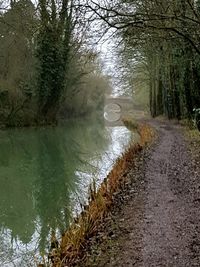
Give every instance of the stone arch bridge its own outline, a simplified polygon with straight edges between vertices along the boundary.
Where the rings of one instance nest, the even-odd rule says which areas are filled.
[[[126,116],[131,116],[137,117],[137,114],[140,113],[144,113],[141,109],[140,107],[135,104],[134,103],[131,97],[123,97],[125,96],[117,97],[111,97],[111,96],[105,98],[104,112],[105,124],[108,126],[118,126],[123,125],[122,118]]]
[[[123,113],[134,109],[134,106],[132,98],[128,97],[106,97],[105,100],[105,108],[108,105],[114,104],[118,105],[121,109],[122,114]]]

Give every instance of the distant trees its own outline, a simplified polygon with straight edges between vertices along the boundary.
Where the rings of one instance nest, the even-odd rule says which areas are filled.
[[[105,75],[102,75],[101,65],[98,59],[98,55],[90,51],[82,51],[75,55],[71,60],[71,65],[74,67],[69,69],[68,75],[71,77],[68,80],[67,87],[66,91],[64,95],[62,107],[60,111],[62,116],[69,117],[72,115],[75,117],[82,116],[86,115],[92,112],[96,111],[102,116],[104,105],[104,97],[106,92],[111,91],[111,85],[109,77]]]
[[[150,110],[153,117],[164,113],[170,118],[191,117],[194,108],[200,106],[200,91],[199,89],[200,75],[200,16],[199,1],[187,0],[164,0],[142,1],[116,0],[114,1],[106,1],[101,2],[88,1],[88,5],[96,14],[100,18],[106,22],[108,26],[117,29],[123,41],[124,51],[126,58],[132,59],[132,67],[129,71],[133,71],[133,66],[137,65],[140,61],[145,62],[148,72],[148,81],[144,73],[149,89]],[[146,67],[143,71],[146,72]]]

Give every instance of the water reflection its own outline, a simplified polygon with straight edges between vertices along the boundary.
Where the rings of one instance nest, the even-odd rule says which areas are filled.
[[[118,142],[113,137],[114,129],[110,129],[104,128],[102,122],[95,119],[82,122],[77,120],[56,128],[49,128],[13,130],[8,130],[0,133],[0,245],[0,266],[27,266],[29,261],[31,267],[32,256],[39,251],[43,252],[48,245],[49,235],[50,231],[54,230],[62,232],[69,224],[71,218],[72,210],[75,206],[75,196],[85,199],[87,191],[87,187],[92,178],[99,172],[101,177],[106,175],[113,162],[129,139],[130,135],[127,130],[122,132],[118,131]],[[116,151],[112,150],[120,145],[122,146]],[[124,135],[120,141],[119,134]],[[111,157],[107,156],[112,153]]]

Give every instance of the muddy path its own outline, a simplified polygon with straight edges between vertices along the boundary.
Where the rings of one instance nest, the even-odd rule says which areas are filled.
[[[131,183],[129,187],[122,197],[124,199],[120,209],[113,212],[106,227],[107,235],[101,243],[92,252],[93,255],[85,266],[117,266],[156,267],[160,266],[173,267],[183,267],[200,266],[200,157],[192,158],[189,148],[189,144],[184,140],[180,126],[164,122],[154,121],[150,122],[156,128],[158,135],[157,140],[153,146],[141,156],[136,165],[129,174]]]

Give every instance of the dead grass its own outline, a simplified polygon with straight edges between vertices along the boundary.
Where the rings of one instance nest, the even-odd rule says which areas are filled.
[[[122,120],[124,124],[129,130],[134,131],[138,131],[139,129],[138,130],[139,125],[136,121],[136,120],[130,117],[126,117],[122,119]]]
[[[133,160],[138,153],[148,144],[150,143],[154,135],[153,130],[149,126],[145,125],[137,125],[137,129],[140,135],[140,142],[136,144],[132,144],[125,152],[116,162],[113,168],[97,191],[95,181],[90,187],[90,191],[88,205],[84,209],[81,214],[64,234],[58,247],[58,249],[51,250],[51,262],[50,266],[54,267],[69,266],[74,266],[79,259],[83,260],[85,255],[85,246],[90,237],[94,236],[98,231],[98,227],[109,211],[114,199],[114,194],[120,190],[124,185],[126,181],[126,175],[133,164]],[[127,121],[127,124],[135,130],[135,124],[130,121]]]
[[[196,129],[189,129],[191,130],[187,130],[187,135],[189,139],[190,137],[190,140],[194,140],[198,142],[200,142],[200,132]]]
[[[189,146],[193,156],[196,158],[200,158],[200,132],[196,129],[192,129],[186,128],[185,134],[186,138],[186,139],[189,143]]]

